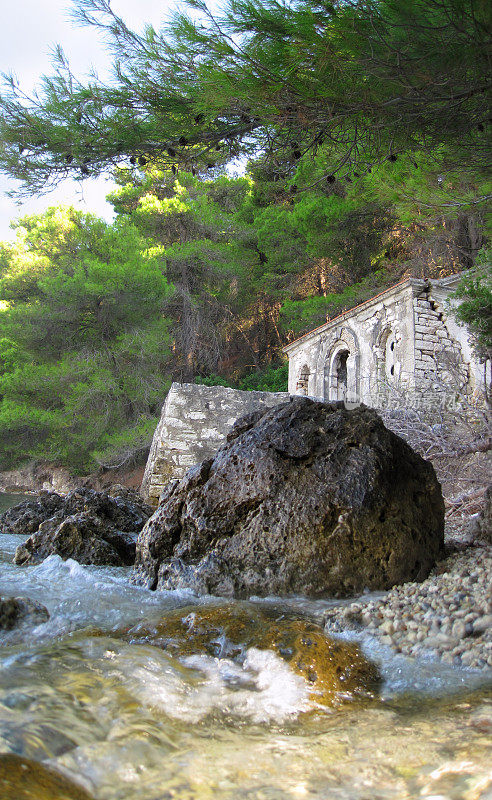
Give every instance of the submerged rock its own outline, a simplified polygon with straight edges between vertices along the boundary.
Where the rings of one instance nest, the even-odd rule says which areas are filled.
[[[48,610],[41,604],[26,597],[0,598],[0,630],[9,631],[20,626],[35,626],[46,622],[50,616]]]
[[[444,508],[441,490],[432,465],[413,451],[407,443],[386,428],[376,412],[363,406],[350,411],[341,403],[326,404],[298,396],[268,412],[256,412],[238,421],[215,458],[191,469],[184,478],[169,484],[154,515],[149,520],[138,538],[133,582],[155,589],[189,588],[199,594],[208,593],[224,596],[239,596],[299,593],[311,596],[330,595],[345,596],[369,589],[387,589],[404,581],[425,579],[443,548]]]
[[[367,661],[356,645],[331,639],[325,635],[321,627],[311,622],[271,610],[236,603],[222,606],[183,608],[170,612],[155,625],[143,622],[124,632],[123,637],[133,644],[149,644],[163,648],[175,657],[184,657],[203,654],[244,664],[249,648],[272,651],[286,661],[294,672],[305,679],[312,699],[318,704],[335,705],[358,698],[372,698],[380,686],[380,676],[376,666]]]
[[[112,497],[105,493],[83,488],[76,490],[63,497],[51,492],[42,492],[37,499],[28,500],[8,510],[0,519],[0,530],[4,533],[31,534],[25,543],[17,548],[14,562],[21,565],[38,563],[50,555],[59,554],[63,559],[72,558],[84,564],[111,565],[132,565],[134,560],[136,536],[152,512],[150,507],[120,496]]]
[[[92,800],[92,795],[65,776],[39,762],[13,754],[0,754],[0,797],[4,800]]]

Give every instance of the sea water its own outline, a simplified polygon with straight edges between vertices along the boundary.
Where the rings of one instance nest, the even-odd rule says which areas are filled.
[[[11,562],[16,547],[25,537],[0,535],[0,596],[27,596],[46,605],[51,619],[29,631],[3,633],[0,644],[0,752],[16,753],[62,770],[102,800],[237,800],[405,800],[416,797],[431,800],[490,800],[492,793],[492,696],[490,674],[445,666],[433,660],[420,662],[399,656],[366,635],[358,637],[367,657],[378,663],[384,679],[380,698],[371,703],[354,703],[341,708],[313,709],[305,681],[273,652],[251,647],[242,665],[205,654],[179,658],[149,644],[130,644],[115,633],[142,620],[156,621],[181,606],[184,613],[215,601],[179,591],[155,593],[130,585],[128,568],[85,566],[53,555],[37,566],[17,567]],[[311,601],[301,598],[270,598],[253,602],[319,620],[330,601]]]

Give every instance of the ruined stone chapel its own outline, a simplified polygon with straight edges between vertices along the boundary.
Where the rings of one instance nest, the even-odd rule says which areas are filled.
[[[490,364],[480,363],[473,352],[467,330],[455,321],[447,302],[462,276],[456,275],[444,279],[427,281],[408,278],[293,342],[283,349],[289,358],[289,393],[253,392],[241,391],[226,387],[173,383],[166,399],[159,424],[155,432],[140,492],[153,504],[157,504],[161,492],[169,479],[183,476],[189,468],[215,453],[238,418],[260,408],[268,409],[289,399],[289,395],[301,394],[324,400],[345,400],[348,404],[362,402],[379,409],[395,398],[397,405],[409,405],[414,397],[433,403],[465,396],[469,399],[480,395],[486,377],[490,381]]]
[[[457,323],[451,311],[452,295],[462,278],[462,273],[437,280],[406,279],[301,337],[283,349],[289,359],[289,393],[306,395],[325,400],[344,400],[350,403],[362,402],[377,408],[397,399],[442,398],[452,395],[473,397],[481,393],[486,379],[485,370],[491,367],[480,362],[473,351],[467,329]]]

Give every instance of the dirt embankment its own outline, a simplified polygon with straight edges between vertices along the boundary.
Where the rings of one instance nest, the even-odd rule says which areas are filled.
[[[0,472],[0,491],[7,492],[37,493],[43,489],[65,494],[76,488],[81,487],[103,490],[114,484],[119,484],[134,489],[139,489],[143,478],[144,466],[133,467],[132,469],[110,470],[101,470],[88,476],[80,476],[72,475],[66,468],[43,462],[32,462],[12,471]]]

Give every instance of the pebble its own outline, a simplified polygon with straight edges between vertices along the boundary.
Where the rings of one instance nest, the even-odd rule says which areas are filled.
[[[430,576],[420,584],[412,582],[395,587],[379,600],[365,600],[361,598],[347,606],[332,608],[325,612],[324,619],[327,633],[344,629],[365,627],[383,643],[397,651],[417,657],[431,652],[446,663],[476,669],[490,669],[492,665],[492,545],[470,547],[454,553],[436,565]]]
[[[484,633],[488,631],[492,631],[492,615],[486,615],[476,620],[473,624],[473,635]]]

